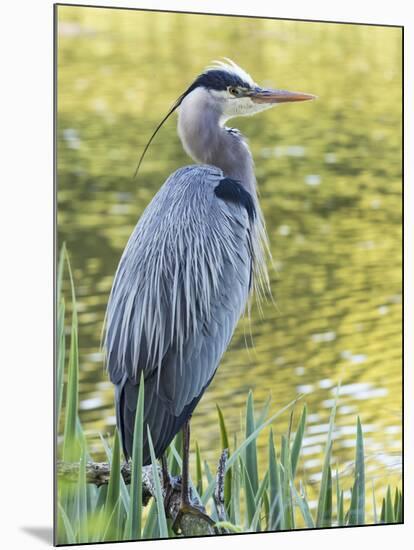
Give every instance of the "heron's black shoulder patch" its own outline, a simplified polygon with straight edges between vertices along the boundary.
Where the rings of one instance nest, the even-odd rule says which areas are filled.
[[[218,185],[214,189],[214,193],[222,200],[239,204],[245,207],[250,220],[253,221],[256,214],[254,202],[250,193],[244,189],[242,185],[236,180],[227,177],[222,179]]]

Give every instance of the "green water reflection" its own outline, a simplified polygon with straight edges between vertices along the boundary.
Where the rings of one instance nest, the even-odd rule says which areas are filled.
[[[58,135],[58,242],[66,241],[70,253],[79,297],[81,368],[81,417],[97,455],[103,451],[96,433],[112,431],[114,423],[113,390],[103,370],[99,344],[106,301],[118,259],[140,214],[167,176],[178,167],[191,162],[182,150],[172,118],[151,146],[137,181],[131,178],[140,152],[160,117],[200,70],[212,60],[228,55],[249,71],[259,83],[316,93],[320,100],[309,104],[285,105],[253,118],[235,120],[232,124],[248,135],[257,166],[257,176],[275,264],[271,277],[276,304],[264,304],[262,316],[254,309],[251,325],[242,320],[214,380],[193,416],[193,433],[212,466],[218,455],[219,438],[215,402],[221,405],[231,432],[240,428],[240,410],[251,387],[260,406],[271,391],[273,412],[304,391],[310,414],[302,468],[307,481],[317,480],[335,384],[342,378],[334,451],[344,476],[353,462],[356,415],[360,415],[365,430],[368,478],[382,485],[399,480],[401,467],[401,63],[401,33],[400,29],[251,19],[59,7]],[[286,432],[288,416],[274,427],[276,432]]]

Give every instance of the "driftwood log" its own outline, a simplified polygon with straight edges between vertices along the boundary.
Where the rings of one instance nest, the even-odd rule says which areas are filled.
[[[180,513],[181,501],[181,490],[178,478],[172,478],[172,490],[166,504],[166,514],[184,536],[196,536],[214,534],[224,531],[214,527],[214,521],[207,515],[204,507],[190,486],[190,499],[192,504],[199,509],[206,516],[184,512]],[[220,458],[217,470],[216,483],[216,488],[213,496],[219,520],[224,520],[224,476],[228,450],[224,450]],[[86,481],[99,487],[109,483],[110,473],[110,464],[106,462],[86,462]],[[151,497],[155,497],[155,485],[151,466],[144,466],[142,472],[142,495],[143,505],[147,504]],[[79,474],[79,463],[73,463],[58,461],[56,471],[58,478],[71,482],[77,482]],[[126,484],[131,484],[131,462],[122,464],[121,473]],[[158,467],[158,473],[162,487],[162,469]]]

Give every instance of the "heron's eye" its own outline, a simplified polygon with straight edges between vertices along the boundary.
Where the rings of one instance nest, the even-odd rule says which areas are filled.
[[[238,97],[242,95],[242,91],[239,88],[231,86],[227,88],[229,89],[228,90],[231,95]]]

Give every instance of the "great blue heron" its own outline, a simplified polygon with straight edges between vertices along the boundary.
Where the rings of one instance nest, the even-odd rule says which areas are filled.
[[[259,87],[245,71],[229,60],[208,67],[177,100],[155,131],[143,153],[163,123],[174,111],[178,110],[178,133],[186,152],[197,164],[178,169],[165,182],[142,214],[124,250],[114,280],[107,309],[105,343],[108,373],[115,389],[117,423],[126,460],[132,455],[134,424],[140,375],[144,373],[145,387],[143,464],[151,463],[146,426],[149,426],[156,456],[165,460],[164,451],[182,427],[184,447],[182,481],[182,506],[189,506],[188,487],[189,418],[213,377],[254,288],[260,290],[267,281],[265,258],[266,236],[263,218],[258,200],[253,160],[246,141],[238,130],[225,126],[225,122],[233,117],[254,114],[280,103],[310,100],[314,95]]]

